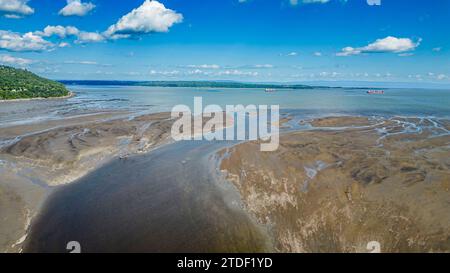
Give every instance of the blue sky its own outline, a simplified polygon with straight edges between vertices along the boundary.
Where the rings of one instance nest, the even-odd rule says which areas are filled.
[[[431,83],[450,84],[450,0],[381,0],[381,5],[369,5],[366,0],[165,0],[156,1],[144,0],[68,0],[0,0],[0,63],[27,68],[41,75],[55,79],[174,80],[216,80],[300,82],[321,81],[361,81]]]

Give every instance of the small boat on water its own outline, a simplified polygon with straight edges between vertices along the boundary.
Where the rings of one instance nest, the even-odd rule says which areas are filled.
[[[266,94],[267,93],[271,93],[276,91],[277,90],[272,88],[269,88],[265,89]]]
[[[366,94],[384,94],[384,90],[370,90],[366,92],[368,93]]]

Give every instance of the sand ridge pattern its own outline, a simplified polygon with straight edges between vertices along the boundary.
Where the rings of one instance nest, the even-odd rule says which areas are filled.
[[[2,129],[2,135],[10,135],[15,132],[21,132],[34,129],[31,133],[15,138],[0,147],[0,216],[2,220],[0,224],[0,252],[15,252],[20,251],[32,219],[53,189],[59,186],[73,182],[113,159],[126,160],[129,155],[144,153],[170,142],[170,129],[173,123],[169,113],[159,113],[133,117],[104,119],[107,115],[88,116],[72,121],[53,121],[48,124],[25,125],[12,128]],[[38,130],[49,126],[49,129]]]
[[[380,242],[382,252],[450,252],[450,137],[448,129],[448,121],[424,118],[399,118],[331,117],[321,119],[301,121],[302,125],[309,124],[313,129],[304,131],[287,133],[281,137],[279,150],[271,153],[260,152],[258,142],[245,143],[222,151],[221,169],[239,191],[247,210],[255,216],[269,231],[273,239],[276,250],[282,252],[368,252],[367,244],[372,241]]]
[[[0,172],[1,176],[0,185],[0,205],[4,205],[7,209],[0,210],[0,218],[5,219],[0,225],[0,251],[14,252],[21,251],[21,246],[27,237],[26,233],[30,226],[31,221],[52,192],[62,186],[77,181],[113,160],[122,161],[127,161],[134,155],[148,153],[166,144],[172,143],[171,131],[174,120],[169,113],[142,114],[135,116],[131,113],[118,111],[114,112],[100,112],[87,116],[69,118],[62,120],[52,120],[41,123],[18,125],[2,128],[0,132]],[[214,125],[213,130],[219,130],[224,127],[225,123]],[[192,126],[192,132],[201,132],[201,125],[198,129]],[[204,117],[202,126],[212,118]],[[228,119],[224,113],[223,122]]]
[[[125,157],[130,154],[148,151],[152,147],[168,140],[172,123],[168,113],[163,113],[127,118],[116,119],[105,121],[74,125],[44,131],[22,137],[18,141],[0,149],[1,155],[25,165],[29,165],[30,169],[40,170],[34,175],[40,180],[50,185],[58,185],[68,183],[83,175],[78,172],[88,173],[91,169],[96,167],[104,160],[116,156]]]

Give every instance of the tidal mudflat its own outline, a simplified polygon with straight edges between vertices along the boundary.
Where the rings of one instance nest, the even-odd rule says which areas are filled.
[[[449,121],[424,118],[399,118],[331,117],[301,121],[302,126],[309,126],[309,130],[289,133],[282,136],[279,151],[272,153],[260,153],[258,143],[243,143],[220,153],[227,154],[220,167],[238,189],[248,212],[255,216],[260,224],[268,227],[276,250],[282,252],[367,252],[368,242],[379,242],[382,252],[450,252],[450,146]]]
[[[59,186],[73,182],[113,159],[146,152],[169,141],[170,129],[172,122],[168,113],[144,115],[137,117],[123,117],[123,112],[91,114],[87,116],[50,121],[34,124],[15,125],[1,130],[3,142],[0,148],[0,199],[2,220],[0,224],[0,247],[2,251],[20,251],[32,219],[36,214],[48,195],[54,191]]]
[[[353,117],[322,118],[299,121],[299,130],[286,131],[281,138],[281,148],[276,152],[266,153],[259,150],[257,142],[236,143],[228,142],[187,141],[167,145],[145,154],[113,161],[85,176],[75,183],[64,187],[51,196],[34,223],[25,246],[25,252],[65,252],[65,243],[78,240],[86,252],[262,252],[266,251],[289,252],[367,252],[367,243],[374,241],[379,242],[384,252],[449,252],[450,220],[448,214],[450,201],[449,122],[443,119]],[[299,119],[285,117],[283,127],[287,128]]]
[[[291,252],[367,252],[368,241],[378,241],[385,252],[449,251],[449,125],[448,92],[428,90],[426,99],[421,91],[390,90],[385,96],[367,97],[364,90],[321,90],[296,92],[287,90],[268,94],[260,90],[223,90],[183,89],[83,87],[78,90],[76,97],[65,100],[4,103],[0,111],[0,252],[67,252],[66,245],[68,241],[79,241],[84,252],[261,252],[268,251]],[[208,103],[277,103],[284,109],[280,126],[282,130],[281,145],[277,152],[261,153],[257,143],[190,141],[173,143],[169,134],[173,121],[167,112],[173,104],[189,102],[198,95],[206,97]]]
[[[125,160],[116,160],[100,168],[73,184],[66,186],[54,194],[49,200],[33,226],[25,246],[26,252],[66,252],[65,245],[70,241],[76,241],[80,243],[83,252],[263,252],[272,250],[271,243],[264,230],[242,208],[239,196],[232,186],[224,181],[217,180],[216,168],[211,164],[214,153],[218,147],[217,143],[178,142],[158,149],[144,155],[133,156]]]

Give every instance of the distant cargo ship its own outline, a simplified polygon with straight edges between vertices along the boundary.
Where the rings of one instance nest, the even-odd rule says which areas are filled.
[[[265,92],[269,93],[274,92],[277,90],[272,88],[268,88],[264,90],[266,91]]]
[[[368,93],[366,94],[384,94],[384,90],[370,90],[366,92]]]

